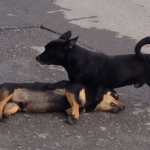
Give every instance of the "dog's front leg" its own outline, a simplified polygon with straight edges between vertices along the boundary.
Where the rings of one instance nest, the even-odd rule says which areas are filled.
[[[73,118],[71,119],[75,120],[78,120],[79,118],[79,104],[77,102],[74,94],[67,92],[66,93],[67,99],[71,107],[71,115],[69,115],[69,119]],[[69,109],[65,112],[69,112],[66,114],[70,114],[70,109]],[[71,120],[70,124],[71,124],[74,122]]]

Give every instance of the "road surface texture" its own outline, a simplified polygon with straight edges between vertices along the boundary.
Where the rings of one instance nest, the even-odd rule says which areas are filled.
[[[110,55],[134,53],[134,47],[138,40],[146,36],[150,36],[150,1],[144,0],[121,1],[115,0],[111,1],[105,0],[62,0],[1,0],[0,3],[0,83],[7,82],[32,82],[36,81],[45,82],[55,82],[64,79],[68,79],[67,75],[64,69],[58,66],[41,66],[36,62],[35,57],[44,50],[44,45],[50,41],[59,37],[59,34],[71,29],[74,37],[79,35],[78,44],[90,50],[95,51],[103,52]],[[117,114],[97,112],[86,113],[81,116],[77,124],[71,126],[65,123],[66,115],[62,113],[30,114],[24,113],[18,113],[10,118],[0,123],[0,150],[14,150],[18,149],[23,150],[91,150],[150,150],[150,88],[146,85],[141,88],[137,89],[131,86],[117,89],[121,99],[126,106],[125,110]],[[46,31],[39,28],[41,24],[53,30],[50,32]],[[147,47],[142,51],[149,52],[150,48]]]

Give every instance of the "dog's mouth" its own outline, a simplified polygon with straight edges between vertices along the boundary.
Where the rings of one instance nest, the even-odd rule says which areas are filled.
[[[41,65],[45,65],[46,64],[40,61],[38,61]]]
[[[44,63],[46,62],[41,61],[39,57],[36,57],[37,62],[41,65],[49,65],[49,63]]]
[[[112,102],[109,104],[113,107],[111,111],[112,113],[116,113],[120,111],[125,109],[124,105],[123,107],[122,105],[121,107]]]

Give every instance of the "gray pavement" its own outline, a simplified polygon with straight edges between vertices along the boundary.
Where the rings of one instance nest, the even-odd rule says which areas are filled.
[[[80,36],[78,44],[90,50],[104,52],[111,55],[116,54],[122,54],[133,53],[134,47],[137,41],[144,36],[150,35],[150,31],[148,26],[150,22],[150,18],[148,16],[150,3],[145,0],[139,1],[124,2],[118,1],[111,2],[102,0],[101,1],[91,0],[83,1],[55,0],[57,1],[49,0],[1,0],[0,5],[0,83],[7,82],[32,82],[36,81],[45,82],[55,82],[64,79],[68,79],[67,75],[64,69],[58,66],[42,66],[37,63],[35,58],[43,49],[44,44],[58,37],[58,34],[71,29],[73,32],[73,36]],[[104,150],[150,150],[150,102],[149,87],[144,86],[138,90],[131,86],[117,89],[121,99],[126,106],[125,110],[117,114],[97,112],[86,113],[81,116],[77,124],[71,126],[65,123],[66,115],[62,113],[30,114],[24,113],[18,113],[5,121],[0,123],[0,150],[13,150],[17,149],[26,150],[79,150],[83,149]],[[52,32],[44,31],[39,28],[40,25],[44,25],[52,30]]]

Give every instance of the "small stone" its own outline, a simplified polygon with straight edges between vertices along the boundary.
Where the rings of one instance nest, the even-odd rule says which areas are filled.
[[[18,146],[19,150],[21,148],[21,144],[19,142]]]
[[[103,131],[106,131],[106,127],[101,127],[99,128]]]
[[[76,136],[76,138],[81,139],[81,136]]]
[[[55,146],[62,146],[58,143],[55,143]]]
[[[65,135],[71,135],[69,133],[65,133]]]

